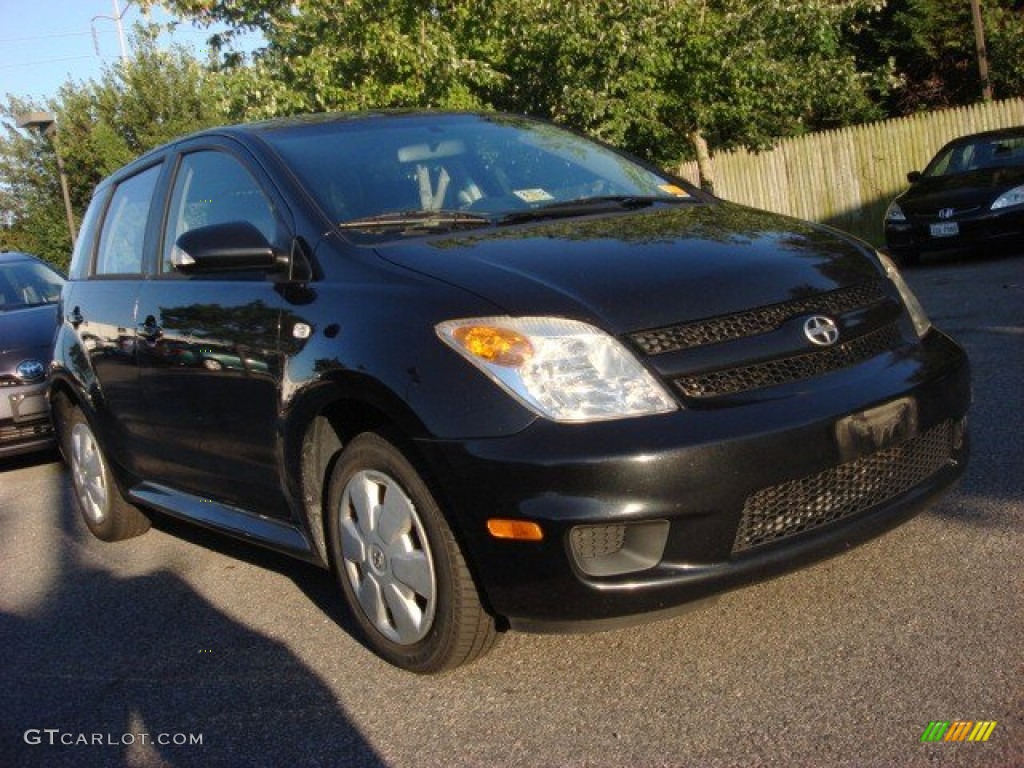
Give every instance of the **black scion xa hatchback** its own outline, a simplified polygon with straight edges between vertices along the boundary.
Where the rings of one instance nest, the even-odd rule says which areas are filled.
[[[889,259],[833,230],[722,202],[631,158],[550,124],[499,114],[365,114],[309,117],[206,131],[153,151],[100,184],[86,216],[62,301],[51,386],[52,408],[84,521],[97,537],[114,541],[144,532],[153,511],[184,519],[332,569],[369,646],[392,663],[417,672],[435,672],[476,658],[508,627],[535,630],[599,629],[669,613],[685,603],[834,554],[906,520],[950,485],[966,466],[969,377],[964,351],[930,323]]]

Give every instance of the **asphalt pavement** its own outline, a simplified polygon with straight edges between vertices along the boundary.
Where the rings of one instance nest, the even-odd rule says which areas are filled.
[[[940,260],[907,274],[935,323],[967,345],[973,363],[975,396],[971,417],[973,456],[967,476],[949,496],[902,527],[838,558],[726,596],[683,616],[631,629],[584,636],[506,635],[496,651],[475,664],[437,678],[417,677],[391,668],[361,646],[329,573],[173,522],[161,522],[144,537],[112,545],[93,539],[72,511],[69,475],[53,454],[0,462],[0,766],[663,766],[1024,766],[1024,620],[1021,557],[1024,507],[1024,257],[978,261]],[[988,742],[921,742],[931,721],[996,721]]]

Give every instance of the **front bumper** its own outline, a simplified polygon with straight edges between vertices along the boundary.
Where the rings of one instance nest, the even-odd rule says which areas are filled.
[[[55,437],[46,400],[47,383],[43,382],[36,384],[10,384],[5,381],[0,387],[0,458],[48,449],[55,445]]]
[[[892,353],[810,387],[802,394],[728,407],[590,425],[559,425],[541,420],[513,437],[459,441],[424,441],[420,444],[445,502],[455,515],[455,526],[490,609],[516,627],[536,631],[592,630],[657,616],[693,601],[830,556],[892,528],[922,509],[962,474],[968,455],[965,420],[971,394],[966,356],[950,339],[933,330],[921,345]],[[837,423],[855,413],[904,398],[915,402],[916,436],[943,450],[940,460],[886,493],[876,488],[888,451],[917,467],[917,450],[896,443],[852,458],[837,438]],[[752,503],[767,491],[801,498],[799,514],[833,499],[830,477],[863,485],[862,504],[850,513],[797,521],[787,535],[738,547],[737,532]],[[655,561],[633,572],[606,575],[585,565],[573,545],[574,530],[593,525],[631,527],[646,523],[652,529],[664,526],[663,547]],[[536,521],[545,533],[541,542],[498,541],[486,533],[486,520],[495,517]],[[791,510],[781,509],[766,524],[788,526]]]
[[[995,249],[1024,247],[1024,207],[1018,206],[1001,210],[987,211],[942,220],[937,216],[908,213],[906,222],[885,222],[886,247],[895,253],[906,252],[934,252],[948,250],[985,248]],[[932,226],[936,225],[940,232],[943,225],[956,225],[956,234],[939,236],[933,235]]]

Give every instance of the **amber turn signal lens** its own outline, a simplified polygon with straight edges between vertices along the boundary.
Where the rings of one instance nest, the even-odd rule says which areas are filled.
[[[512,367],[519,367],[533,356],[533,349],[528,339],[512,330],[490,326],[468,326],[457,328],[453,333],[455,340],[473,355],[493,364]]]
[[[492,536],[499,539],[506,539],[524,541],[541,541],[543,537],[542,528],[537,524],[531,521],[503,519],[488,519],[487,524],[487,529]]]

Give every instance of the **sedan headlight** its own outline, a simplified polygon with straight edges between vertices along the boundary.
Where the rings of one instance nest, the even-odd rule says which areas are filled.
[[[549,419],[560,422],[591,422],[676,411],[677,404],[649,372],[615,339],[593,326],[573,320],[544,317],[485,317],[444,322],[435,327],[440,338],[531,410]]]
[[[909,313],[917,334],[922,339],[931,327],[931,323],[915,295],[907,284],[893,261],[885,254],[877,253],[887,276],[896,286]]]
[[[899,205],[894,200],[888,207],[885,216],[885,220],[891,222],[906,222],[906,217]]]
[[[1003,208],[1024,204],[1024,185],[1009,190],[998,197],[991,206],[991,210],[997,210]]]

